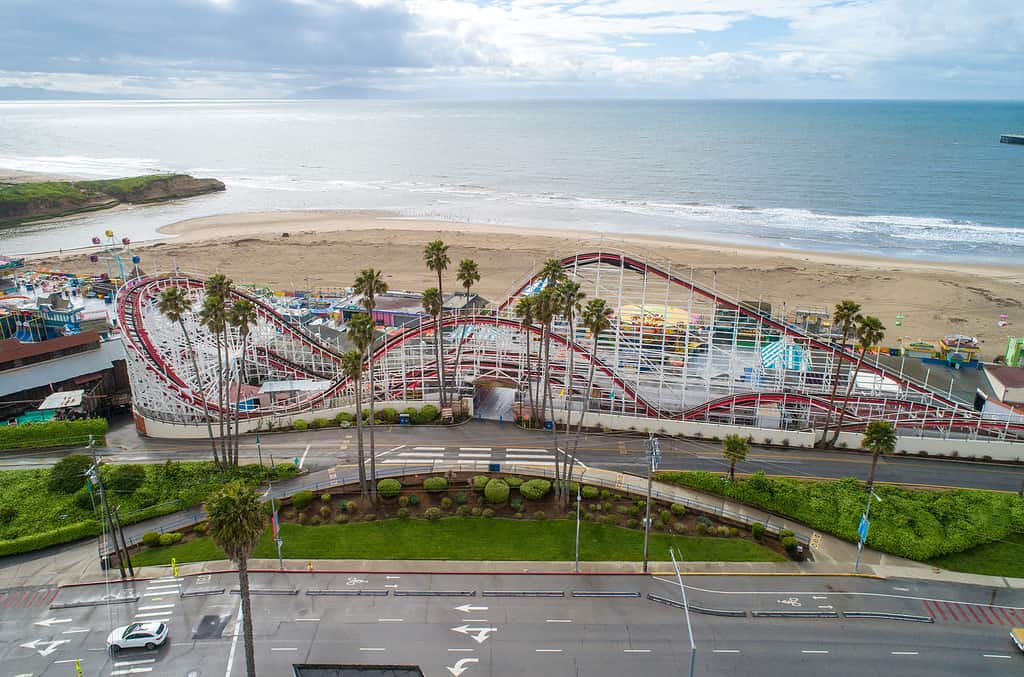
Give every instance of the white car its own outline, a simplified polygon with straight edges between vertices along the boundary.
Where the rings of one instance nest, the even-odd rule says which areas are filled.
[[[168,636],[168,626],[164,623],[152,622],[148,623],[136,623],[116,628],[107,636],[107,647],[112,653],[116,653],[122,649],[135,648],[144,648],[148,650],[153,650],[165,643]]]

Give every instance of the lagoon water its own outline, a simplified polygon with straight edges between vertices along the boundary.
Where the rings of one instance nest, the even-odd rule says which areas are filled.
[[[154,238],[160,226],[187,218],[230,212],[300,209],[392,209],[408,216],[626,234],[647,234],[782,248],[872,254],[901,258],[1024,263],[1024,147],[999,144],[999,134],[1024,129],[1024,103],[679,101],[583,102],[247,101],[119,102],[0,102],[0,167],[103,178],[170,170],[220,178],[229,186],[227,192],[181,202],[102,212],[52,223],[0,229],[0,249],[5,255],[81,247],[106,227],[137,241]]]

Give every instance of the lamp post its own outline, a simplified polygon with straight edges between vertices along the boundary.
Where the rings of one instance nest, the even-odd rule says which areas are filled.
[[[882,503],[882,499],[870,489],[866,507],[861,519],[858,529],[859,539],[857,546],[857,553],[855,561],[855,573],[859,572],[859,564],[864,543],[865,543],[869,528],[869,516],[872,503],[872,497]]]
[[[581,483],[577,483],[577,490],[576,505],[577,509],[576,520],[575,556],[575,573],[579,574],[579,561],[580,539],[581,505]]]
[[[644,531],[643,562],[643,572],[648,572],[649,534],[651,520],[652,476],[653,471],[657,469],[661,456],[659,440],[651,433],[647,442],[647,492],[645,506]]]
[[[280,536],[279,525],[279,521],[276,507],[274,501],[272,482],[268,482],[268,497],[269,495],[272,511],[272,527],[274,539],[276,544],[279,563],[279,569],[283,571],[282,545],[283,541]]]
[[[695,656],[696,650],[688,608],[685,590],[681,576],[680,570],[674,553],[674,549],[670,546],[669,550],[681,592],[685,620],[687,626],[690,648],[689,677],[693,677],[695,668]]]

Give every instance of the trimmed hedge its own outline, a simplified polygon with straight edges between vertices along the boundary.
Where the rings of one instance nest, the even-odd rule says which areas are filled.
[[[377,491],[379,495],[385,498],[392,498],[399,495],[402,489],[402,485],[397,479],[387,478],[379,481],[377,485]]]
[[[472,477],[471,482],[472,488],[476,491],[482,492],[485,488],[491,479],[491,478],[485,475],[479,475]]]
[[[496,504],[504,504],[508,499],[510,491],[509,485],[503,480],[499,479],[492,479],[486,483],[484,490],[484,496],[489,503]]]
[[[875,491],[883,500],[873,505],[867,545],[881,551],[917,560],[926,560],[942,555],[961,552],[982,544],[1000,540],[1012,533],[1024,533],[1024,498],[1014,494],[962,489],[944,491],[914,490],[876,485]],[[772,512],[851,542],[858,541],[857,527],[867,499],[863,486],[855,478],[818,482],[769,477],[760,472],[735,482],[725,482],[721,476],[708,472],[659,472],[660,480],[724,496]],[[793,534],[779,534],[783,539]]]
[[[525,481],[523,478],[515,476],[509,476],[503,478],[510,488],[514,489],[518,489]]]
[[[439,493],[447,490],[448,486],[447,478],[441,477],[431,477],[424,480],[423,485],[424,490],[430,493]]]
[[[37,550],[89,537],[99,535],[101,528],[98,521],[80,522],[44,532],[13,539],[0,541],[0,557]]]
[[[302,490],[295,493],[291,498],[291,502],[293,507],[298,510],[301,510],[307,507],[313,500],[313,494],[311,490]]]
[[[592,486],[588,485],[584,485],[581,490],[581,494],[583,499],[593,499],[598,497],[599,491],[597,487]]]
[[[550,491],[552,486],[550,481],[542,479],[534,479],[523,483],[519,489],[521,495],[528,500],[542,500]]]
[[[17,425],[0,426],[0,450],[29,448],[68,447],[87,446],[91,434],[97,444],[104,445],[108,427],[107,420],[100,418],[67,421],[50,421],[39,423],[29,423]]]

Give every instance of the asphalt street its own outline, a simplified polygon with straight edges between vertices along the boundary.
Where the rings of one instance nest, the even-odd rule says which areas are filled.
[[[375,428],[376,453],[391,451],[392,460],[411,457],[408,453],[419,451],[422,458],[474,460],[488,462],[517,459],[544,462],[544,458],[528,459],[531,454],[550,456],[557,442],[549,432],[523,430],[511,424],[475,420],[467,424],[452,427],[380,426]],[[893,456],[880,459],[876,480],[883,482],[1019,491],[1024,485],[1024,465],[1002,464],[904,456]],[[242,438],[240,456],[247,462],[300,461],[305,469],[314,470],[356,462],[356,431],[333,428],[316,432],[261,434],[259,446],[253,434]],[[855,477],[867,479],[871,457],[865,453],[841,450],[780,449],[755,447],[737,470],[800,477]],[[129,425],[115,426],[108,439],[108,447],[99,451],[107,461],[130,463],[161,462],[172,459],[199,459],[209,457],[208,440],[174,441],[140,438]],[[644,473],[644,435],[623,433],[603,434],[586,434],[579,443],[578,458],[589,466],[640,474]],[[727,471],[718,442],[663,438],[660,445],[663,453],[662,469]],[[49,451],[4,452],[0,457],[0,469],[49,466],[73,450]],[[559,434],[557,446],[565,449],[567,441]]]
[[[294,663],[319,663],[419,665],[426,677],[550,675],[609,676],[686,674],[690,648],[682,609],[663,602],[681,599],[679,587],[671,571],[649,576],[347,574],[253,573],[253,617],[259,675],[288,675]],[[742,611],[743,617],[723,617],[691,612],[698,675],[883,674],[916,675],[1009,675],[1024,671],[1024,656],[1010,643],[1009,628],[1024,616],[1024,592],[946,584],[839,577],[758,577],[690,576],[685,579],[688,601],[694,608]],[[74,675],[74,659],[80,659],[85,676],[137,674],[228,677],[244,673],[236,575],[208,574],[119,584],[0,591],[0,672],[23,677]],[[110,657],[103,644],[110,628],[136,621],[160,621],[170,624],[170,642],[156,651],[127,650]],[[843,613],[860,610],[912,614],[935,622],[846,618]],[[837,618],[784,618],[755,616],[752,612],[827,609]],[[953,620],[948,613],[955,609],[965,618]]]

